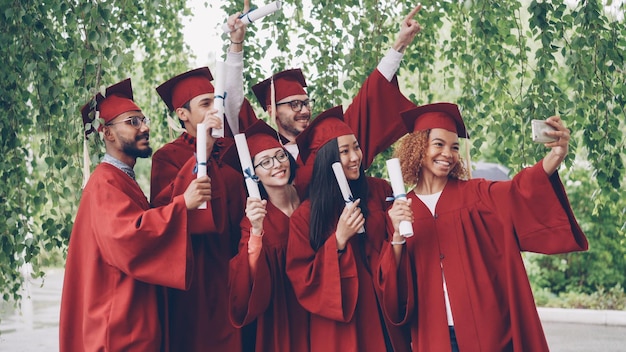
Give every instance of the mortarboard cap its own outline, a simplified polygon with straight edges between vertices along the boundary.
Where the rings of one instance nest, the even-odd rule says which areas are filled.
[[[342,105],[327,110],[318,115],[310,124],[307,128],[296,137],[296,142],[299,149],[299,155],[305,165],[307,161],[311,156],[314,158],[318,150],[325,144],[331,140],[344,135],[354,134],[353,130],[344,122]]]
[[[457,104],[443,102],[418,106],[409,110],[403,111],[401,115],[409,132],[425,130],[436,128],[441,128],[455,133],[462,138],[469,138],[467,131]]]
[[[100,119],[104,120],[104,124],[108,123],[120,114],[130,111],[142,111],[133,101],[133,94],[131,80],[129,78],[108,87],[105,91],[105,95],[99,93],[94,96],[89,103],[85,104],[81,109],[83,124],[93,123],[93,121],[96,116],[95,112],[98,111]],[[92,124],[91,130],[85,131],[85,137],[96,131]],[[98,131],[103,127],[100,124]]]
[[[275,90],[275,101],[277,102],[287,97],[295,95],[305,95],[307,94],[303,87],[307,86],[305,79],[300,69],[290,69],[277,73],[271,77],[253,86],[252,89],[259,103],[266,112],[267,110],[267,106],[271,104],[271,82],[273,77]]]
[[[245,130],[244,134],[245,134],[251,158],[264,150],[276,148],[283,148],[283,143],[288,143],[287,139],[283,137],[274,129],[262,120],[258,120]],[[278,139],[280,136],[281,140]]]
[[[211,93],[215,91],[214,86],[210,83],[213,79],[212,75],[208,67],[201,67],[184,73],[174,77],[163,83],[155,89],[171,111],[181,107],[193,98],[202,94]]]

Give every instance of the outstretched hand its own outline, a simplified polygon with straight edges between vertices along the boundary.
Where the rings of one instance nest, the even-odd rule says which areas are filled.
[[[231,29],[230,36],[230,42],[240,49],[242,48],[241,46],[244,40],[246,29],[246,27],[241,20],[240,17],[242,13],[244,14],[250,11],[250,5],[249,0],[244,0],[244,5],[243,12],[238,12],[230,16],[227,21],[227,26]],[[233,50],[236,51],[242,51],[240,50]]]
[[[421,10],[422,6],[423,5],[419,4],[402,20],[400,30],[397,38],[392,48],[397,51],[402,53],[412,42],[417,34],[421,31],[421,25],[414,18],[417,13]]]
[[[570,137],[570,130],[565,127],[560,117],[561,116],[552,116],[545,120],[547,124],[555,128],[555,131],[546,131],[545,133],[550,136],[558,138],[555,142],[550,142],[543,144],[547,147],[552,149],[544,159],[543,162],[544,171],[549,175],[555,172],[568,153],[568,149]]]

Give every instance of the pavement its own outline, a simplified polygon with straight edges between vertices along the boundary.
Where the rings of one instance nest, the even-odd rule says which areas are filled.
[[[59,308],[63,278],[63,268],[47,269],[45,279],[30,279],[24,287],[22,305],[21,310],[10,309],[5,303],[0,310],[0,352],[51,352],[58,351],[58,326]],[[540,307],[538,310],[550,349],[554,352],[588,352],[592,351],[613,352],[626,352],[626,311],[544,308]]]

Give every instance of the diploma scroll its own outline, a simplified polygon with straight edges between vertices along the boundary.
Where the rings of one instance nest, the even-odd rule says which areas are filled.
[[[218,110],[217,115],[222,122],[222,128],[218,129],[212,128],[212,137],[217,138],[224,138],[224,119],[225,101],[227,93],[224,91],[226,75],[226,63],[222,61],[217,61],[216,63],[214,100],[214,107]]]
[[[266,5],[243,14],[239,17],[244,24],[247,25],[261,18],[271,14],[281,9],[282,5],[282,1],[276,1]],[[225,34],[232,32],[227,23],[223,23],[222,29]]]
[[[245,134],[239,133],[234,136],[235,141],[238,154],[245,180],[245,182],[249,197],[261,199],[259,188],[256,182],[256,176],[254,172],[254,168],[252,163],[250,154]]]
[[[196,151],[197,167],[197,178],[199,178],[207,175],[207,137],[206,133],[207,127],[205,123],[199,123],[197,126]],[[197,209],[207,209],[207,202],[203,202]]]
[[[386,161],[387,168],[393,192],[395,199],[399,199],[406,200],[406,193],[399,160],[398,158],[394,158]],[[413,236],[413,230],[411,222],[404,220],[399,223],[399,230],[400,234],[404,237],[409,237]]]
[[[353,203],[353,196],[349,187],[349,185],[342,166],[340,162],[336,162],[332,164],[332,168],[343,197],[347,207],[348,206]],[[365,232],[364,227],[361,227],[358,231],[359,235]]]

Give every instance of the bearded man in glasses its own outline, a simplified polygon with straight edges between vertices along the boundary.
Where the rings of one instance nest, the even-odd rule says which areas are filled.
[[[135,180],[134,167],[137,158],[148,158],[152,152],[149,142],[149,121],[134,102],[131,81],[127,79],[107,88],[104,95],[99,93],[81,110],[85,129],[85,138],[100,131],[106,147],[106,154],[85,185],[70,238],[62,292],[59,329],[60,351],[166,351],[167,321],[160,308],[166,286],[181,289],[189,287],[192,270],[191,263],[191,237],[187,230],[189,213],[210,198],[210,184],[207,176],[192,181],[185,191],[166,206],[152,209],[143,192]]]

